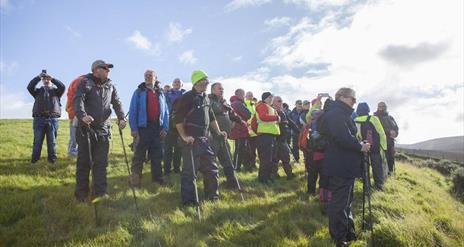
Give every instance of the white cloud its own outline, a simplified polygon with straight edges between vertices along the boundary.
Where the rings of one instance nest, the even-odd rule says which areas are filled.
[[[263,5],[271,2],[271,0],[234,0],[230,2],[224,7],[225,10],[229,12],[232,11],[242,8],[251,7],[255,7]]]
[[[348,24],[342,26],[338,23],[344,14],[336,11],[330,11],[320,20],[316,22],[309,18],[302,18],[298,24],[291,26],[285,35],[275,37],[264,51],[263,65],[268,66],[275,73],[260,80],[250,80],[248,75],[240,76],[224,80],[233,83],[243,80],[249,83],[257,95],[266,90],[271,90],[292,104],[297,99],[312,99],[318,92],[327,92],[333,95],[337,89],[343,86],[353,87],[357,92],[358,102],[367,101],[374,112],[378,101],[386,101],[390,111],[401,127],[406,126],[408,130],[402,131],[398,139],[399,143],[410,143],[442,136],[464,135],[464,127],[457,117],[464,112],[464,59],[463,55],[464,1],[452,1],[391,0],[381,2],[374,1],[360,6],[356,6]],[[331,2],[331,5],[344,5],[345,1]],[[318,1],[314,1],[310,7],[319,6]],[[237,84],[246,88],[248,84]],[[314,73],[318,76],[308,76]]]
[[[78,32],[69,26],[67,25],[64,26],[64,27],[71,35],[74,39],[80,39],[82,37],[81,33]]]
[[[9,118],[32,118],[32,111],[33,103],[32,96],[28,95],[24,92],[18,93],[8,91],[3,84],[0,84],[0,119]],[[29,98],[26,96],[30,96]]]
[[[299,6],[303,6],[310,9],[320,9],[324,7],[334,7],[346,5],[350,3],[350,1],[348,0],[284,0],[285,3],[290,4],[295,4]]]
[[[149,39],[142,34],[139,30],[135,30],[131,36],[126,39],[130,43],[137,49],[145,51],[148,55],[152,55],[156,56],[160,54],[161,52],[160,44],[158,43],[157,42],[154,46]]]
[[[178,42],[182,42],[183,39],[188,35],[192,33],[192,29],[190,28],[182,29],[182,25],[178,23],[171,23],[173,22],[169,23],[169,28],[167,33],[167,37],[168,41],[173,43]]]
[[[178,58],[181,63],[186,64],[192,64],[196,63],[197,59],[194,55],[194,51],[192,50],[188,50],[184,52],[178,57]]]
[[[237,57],[233,57],[232,60],[234,62],[240,62],[242,60],[242,56],[235,56]]]
[[[266,20],[265,20],[264,24],[269,28],[273,28],[285,26],[289,26],[291,21],[291,18],[289,17],[274,17],[274,18]]]
[[[5,77],[7,77],[13,75],[18,71],[19,67],[19,66],[18,62],[14,61],[9,63],[8,62],[0,61],[0,72],[2,75],[1,79],[3,80],[5,75]]]

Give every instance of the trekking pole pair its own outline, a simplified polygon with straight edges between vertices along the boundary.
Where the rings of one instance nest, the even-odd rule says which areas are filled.
[[[370,174],[370,157],[369,153],[364,153],[363,156],[363,174],[362,178],[363,184],[363,197],[362,218],[362,229],[364,230],[369,229],[372,233],[373,227],[372,216],[371,199],[371,195]],[[366,198],[367,196],[368,209],[369,213],[369,217],[368,221],[366,220],[365,213],[366,202]]]
[[[91,172],[90,175],[92,183],[92,187],[94,188],[92,190],[94,193],[95,189],[95,180],[93,174],[94,176],[94,167],[92,153],[91,133],[92,131],[94,135],[95,134],[92,130],[89,123],[88,125],[87,123],[86,129],[88,149],[89,163],[89,167]],[[98,202],[97,198],[95,198],[91,200],[91,204],[92,204],[94,208],[95,224],[97,227],[99,224],[99,220],[98,216],[97,203]]]

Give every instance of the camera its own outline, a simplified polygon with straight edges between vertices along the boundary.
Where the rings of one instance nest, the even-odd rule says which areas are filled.
[[[319,93],[318,96],[323,97],[330,97],[329,93]]]
[[[47,70],[45,69],[43,69],[41,73],[43,74],[47,74]]]

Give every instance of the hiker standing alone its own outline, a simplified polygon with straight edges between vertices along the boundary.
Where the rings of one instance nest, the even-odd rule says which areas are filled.
[[[110,122],[111,110],[110,105],[112,105],[118,119],[118,125],[122,130],[126,124],[122,107],[116,88],[108,77],[111,68],[113,68],[113,64],[106,63],[102,60],[96,60],[91,67],[92,73],[85,75],[79,84],[74,94],[73,103],[73,109],[79,121],[76,136],[77,142],[79,146],[76,168],[76,185],[75,196],[78,201],[83,202],[88,201],[89,191],[89,175],[91,167],[90,156],[93,162],[92,178],[94,187],[92,193],[92,197],[101,197],[106,195],[107,191],[107,171],[109,147],[109,140],[111,136],[111,120]],[[89,153],[89,143],[91,147],[92,153]],[[88,140],[90,136],[90,144]]]
[[[35,99],[33,107],[33,123],[34,137],[31,164],[35,164],[40,158],[43,141],[45,136],[47,140],[48,162],[55,163],[57,158],[56,151],[56,140],[59,124],[58,119],[61,115],[61,106],[60,99],[65,90],[64,84],[60,81],[47,74],[46,70],[42,70],[42,73],[31,80],[27,87],[28,91]],[[40,88],[36,88],[37,84],[42,80],[44,85]]]

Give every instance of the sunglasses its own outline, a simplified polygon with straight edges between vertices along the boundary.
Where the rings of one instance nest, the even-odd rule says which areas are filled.
[[[102,66],[97,68],[100,68],[108,72],[110,71],[109,68]]]

